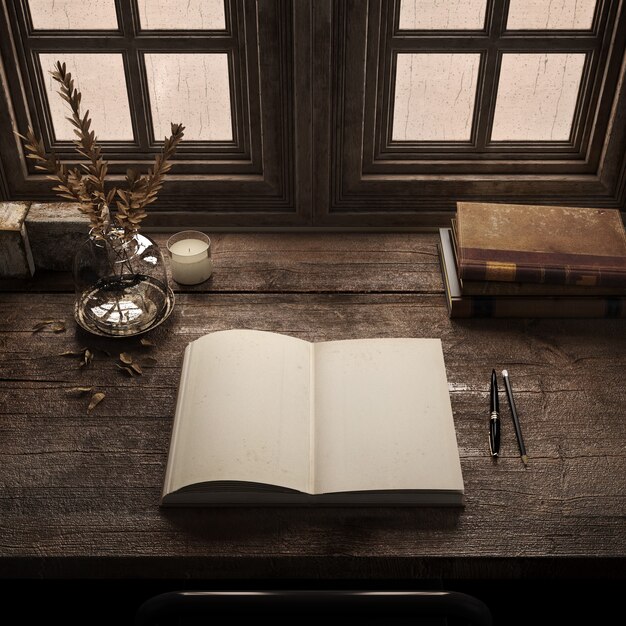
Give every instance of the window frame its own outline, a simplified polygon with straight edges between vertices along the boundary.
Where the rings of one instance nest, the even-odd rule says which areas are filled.
[[[375,90],[374,80],[370,82],[366,97],[366,129],[375,128],[374,133],[366,131],[364,153],[368,157],[363,169],[372,173],[388,171],[383,161],[396,161],[401,157],[405,158],[404,168],[395,163],[395,173],[427,172],[430,161],[452,160],[451,172],[475,171],[476,161],[514,160],[528,173],[560,172],[569,167],[588,172],[598,164],[600,133],[596,133],[596,143],[591,147],[594,158],[584,165],[572,161],[572,157],[583,157],[586,152],[602,80],[600,73],[606,63],[611,32],[606,25],[616,18],[617,3],[610,0],[598,0],[591,30],[523,31],[506,29],[509,0],[499,2],[488,1],[484,27],[480,30],[430,31],[398,30],[400,1],[381,5],[380,24],[374,19],[369,20],[369,38],[379,29],[381,39],[376,84],[383,87]],[[481,59],[473,117],[472,138],[466,142],[395,142],[391,140],[396,60],[399,53],[420,52],[460,52],[479,52]],[[583,52],[586,56],[569,141],[494,141],[489,139],[494,114],[502,54],[508,52],[539,53],[548,52]],[[606,127],[609,111],[600,111],[601,118],[597,125]],[[617,76],[612,66],[609,87],[616,85]],[[591,81],[592,89],[585,88]],[[420,166],[411,166],[411,160]],[[391,55],[391,68],[387,67]]]
[[[597,84],[599,103],[593,120],[606,120],[606,131],[600,133],[597,121],[581,130],[579,145],[562,146],[533,163],[522,150],[496,159],[489,153],[463,160],[454,146],[408,147],[401,160],[388,151],[375,149],[376,134],[365,132],[379,123],[377,134],[389,123],[376,122],[377,108],[365,106],[373,97],[376,102],[380,69],[369,75],[388,33],[381,26],[395,27],[398,1],[364,0],[266,0],[259,2],[228,0],[233,23],[243,24],[239,43],[240,59],[245,60],[250,109],[259,108],[260,126],[247,122],[244,131],[250,135],[250,159],[219,159],[232,146],[216,146],[208,165],[214,169],[207,173],[205,162],[191,157],[200,146],[182,146],[164,188],[146,223],[146,227],[253,228],[430,228],[448,224],[459,199],[626,208],[626,7],[623,0],[599,0],[606,9],[606,19],[622,26],[603,39],[598,54],[608,55],[611,63]],[[10,33],[0,43],[0,199],[57,200],[43,175],[28,173],[22,147],[12,134],[13,127],[23,132],[29,119],[27,87],[20,64],[13,68],[5,59],[19,58],[20,35],[11,25],[11,14],[18,0],[2,0],[0,7],[0,31]],[[488,0],[487,20],[504,11],[509,0]],[[98,49],[109,49],[101,31],[70,31],[72,37],[94,34]],[[134,167],[147,168],[152,154],[135,153]],[[126,163],[111,167],[118,180]],[[253,159],[255,136],[259,139],[258,160]],[[118,7],[124,2],[136,8],[137,0],[115,0]],[[476,33],[460,33],[458,39],[467,41]],[[589,136],[589,148],[584,152],[585,135]],[[198,31],[188,31],[191,38],[198,37]],[[433,31],[430,38],[440,36],[441,31]],[[550,168],[537,171],[538,163]],[[599,16],[594,23],[594,32],[601,20]]]
[[[47,109],[42,69],[37,65],[36,53],[63,50],[74,52],[118,52],[123,53],[135,141],[131,142],[102,142],[104,157],[110,160],[112,179],[120,179],[128,167],[148,168],[161,143],[150,140],[151,117],[145,73],[141,55],[145,52],[197,52],[216,51],[229,53],[233,130],[233,142],[182,142],[158,200],[152,208],[149,221],[151,226],[268,223],[296,225],[310,221],[310,184],[307,195],[294,182],[297,173],[305,181],[310,166],[295,154],[296,137],[305,145],[308,139],[296,126],[296,112],[306,108],[295,103],[295,88],[308,78],[294,72],[294,60],[307,56],[308,36],[300,36],[296,46],[294,30],[302,31],[303,19],[293,19],[301,8],[287,0],[273,0],[259,4],[236,0],[226,0],[226,29],[217,31],[144,31],[139,28],[138,0],[114,0],[119,22],[118,31],[33,31],[26,3],[19,0],[3,0],[0,13],[0,50],[5,61],[0,71],[0,157],[5,197],[18,199],[57,200],[44,176],[34,171],[12,133],[14,128],[24,133],[29,123],[49,147],[71,165],[78,163],[71,142],[54,141],[52,123]]]
[[[396,23],[399,1],[368,0],[367,11],[360,11],[357,2],[317,4],[318,21],[331,24],[330,35],[323,43],[327,46],[326,67],[319,63],[315,67],[315,80],[326,84],[330,95],[327,114],[318,115],[318,125],[338,131],[327,135],[329,139],[323,148],[331,157],[328,166],[316,174],[316,180],[330,179],[327,193],[317,201],[324,209],[317,222],[329,226],[432,226],[445,224],[453,214],[458,200],[477,200],[541,204],[565,204],[573,206],[599,206],[624,208],[625,120],[622,111],[626,105],[624,52],[626,41],[626,10],[622,1],[600,0],[602,7],[593,28],[603,40],[598,48],[609,60],[600,82],[603,92],[593,113],[594,127],[581,132],[596,133],[587,151],[583,147],[577,152],[566,146],[565,151],[540,158],[541,153],[533,152],[525,161],[514,151],[497,159],[487,152],[471,159],[462,158],[462,151],[448,143],[433,151],[431,147],[408,148],[404,154],[388,153],[383,156],[376,149],[376,139],[381,137],[381,124],[377,128],[375,120],[382,101],[382,85],[390,85],[380,76],[391,68],[379,66],[380,51],[386,49],[388,32]],[[504,19],[509,0],[488,0],[487,19]],[[454,36],[464,49],[476,49],[471,36],[455,30]],[[424,36],[424,41],[410,43],[427,49],[441,32]],[[606,36],[597,30],[603,22],[612,27]],[[336,68],[335,75],[325,80],[324,74],[328,66]],[[572,32],[566,31],[560,45],[568,44]],[[606,133],[597,122],[602,116],[606,119]],[[513,31],[512,45],[519,39],[518,31]],[[541,142],[535,142],[534,149],[542,149]],[[321,130],[316,130],[316,136],[326,136]]]

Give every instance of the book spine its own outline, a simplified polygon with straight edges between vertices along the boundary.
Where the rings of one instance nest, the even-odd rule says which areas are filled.
[[[565,266],[541,266],[522,265],[514,263],[494,261],[469,261],[460,258],[458,266],[460,280],[481,281],[495,281],[533,283],[541,283],[557,285],[571,285],[597,287],[626,288],[626,272],[619,270],[591,268],[587,269],[575,269]]]
[[[547,318],[626,318],[626,297],[595,297],[591,296],[573,297],[519,297],[463,296],[461,300],[453,300],[450,304],[450,317],[455,318],[487,317],[500,318],[532,317]]]
[[[190,342],[185,349],[179,384],[179,389],[176,404],[174,422],[172,428],[166,472],[161,502],[171,490],[173,464],[178,460],[175,458],[176,442],[181,421],[181,417],[187,397],[187,384],[192,352],[194,346],[194,342]]]

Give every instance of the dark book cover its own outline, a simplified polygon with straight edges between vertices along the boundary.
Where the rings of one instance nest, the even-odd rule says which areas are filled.
[[[462,295],[489,296],[614,296],[621,296],[626,297],[626,287],[616,287],[598,286],[540,283],[513,281],[477,280],[466,280],[458,278]],[[456,270],[458,276],[458,259],[456,227],[456,219],[452,217],[450,235],[452,242]]]
[[[440,234],[439,254],[447,306],[451,318],[491,317],[513,318],[519,317],[554,318],[626,318],[626,297],[616,296],[515,296],[503,295],[495,296],[471,295],[463,294],[455,264],[451,229],[441,228]]]
[[[464,280],[545,283],[551,284],[589,286],[626,287],[626,234],[619,210],[610,209],[578,208],[504,204],[458,202],[456,229],[459,279]]]

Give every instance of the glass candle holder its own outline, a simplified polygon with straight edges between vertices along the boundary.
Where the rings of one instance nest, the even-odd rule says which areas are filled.
[[[194,285],[204,282],[211,276],[213,267],[212,262],[210,240],[206,234],[196,231],[182,231],[170,237],[166,245],[171,257],[171,272],[173,280],[183,285]]]

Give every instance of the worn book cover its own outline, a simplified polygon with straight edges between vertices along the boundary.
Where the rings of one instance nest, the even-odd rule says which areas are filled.
[[[464,280],[511,281],[587,286],[626,287],[626,235],[619,211],[610,209],[580,208],[484,203],[458,202],[456,227],[459,279]]]
[[[626,297],[626,287],[617,287],[597,285],[556,284],[513,281],[479,280],[466,280],[458,278],[461,292],[464,296],[617,296]],[[456,219],[452,217],[450,234],[452,242],[456,272],[458,277],[458,252]]]
[[[440,233],[439,253],[448,311],[451,318],[491,317],[498,318],[534,317],[540,318],[626,318],[626,297],[620,296],[600,295],[471,295],[462,293],[460,281],[456,270],[451,229],[441,228]]]

